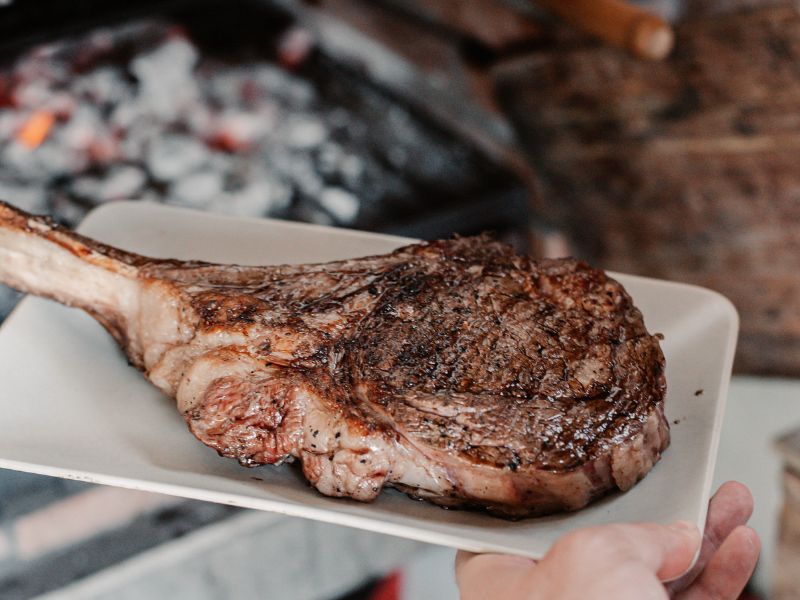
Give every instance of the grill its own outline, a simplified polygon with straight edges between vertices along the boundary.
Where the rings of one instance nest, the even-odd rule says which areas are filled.
[[[86,2],[71,16],[59,14],[59,5],[19,2],[1,9],[11,14],[1,22],[22,32],[6,42],[0,101],[0,195],[34,212],[48,212],[71,226],[98,204],[124,198],[166,203],[240,216],[266,216],[428,238],[492,230],[524,246],[527,215],[527,191],[517,174],[475,144],[386,89],[367,72],[345,64],[319,48],[315,34],[284,9],[263,3],[144,3],[134,11]],[[40,32],[56,23],[59,36],[43,40]],[[16,297],[7,291],[3,311],[7,312]]]

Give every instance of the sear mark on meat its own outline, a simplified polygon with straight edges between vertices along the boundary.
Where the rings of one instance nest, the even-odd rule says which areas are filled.
[[[250,466],[298,459],[309,482],[324,494],[372,501],[386,485],[441,505],[473,507],[514,518],[577,509],[614,489],[628,490],[652,468],[670,441],[662,406],[665,392],[664,359],[656,336],[648,334],[640,313],[623,287],[603,272],[573,259],[533,261],[486,237],[463,238],[411,245],[386,255],[314,265],[251,267],[152,259],[113,249],[0,203],[0,282],[86,310],[113,335],[134,365],[155,385],[174,398],[193,435],[220,454]]]

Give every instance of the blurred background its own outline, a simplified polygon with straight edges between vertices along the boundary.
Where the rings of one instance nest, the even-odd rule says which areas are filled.
[[[716,482],[734,478],[749,484],[758,502],[753,523],[763,538],[764,554],[748,594],[755,598],[800,599],[800,435],[800,310],[800,14],[796,3],[761,0],[569,0],[294,0],[110,1],[0,0],[0,198],[74,226],[95,206],[123,199],[162,203],[239,216],[271,217],[427,238],[489,231],[533,256],[578,256],[607,269],[699,284],[728,295],[741,313],[741,333]],[[120,598],[453,599],[452,551],[331,526],[228,507],[0,470],[0,598]],[[0,286],[0,320],[20,298]]]

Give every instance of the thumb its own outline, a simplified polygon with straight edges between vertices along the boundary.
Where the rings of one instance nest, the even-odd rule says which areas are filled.
[[[679,521],[667,526],[648,524],[631,525],[628,529],[628,542],[632,551],[640,561],[653,571],[662,582],[669,582],[682,576],[690,569],[699,551],[702,537],[698,529],[694,524],[684,521]]]
[[[590,565],[601,572],[617,568],[624,564],[639,564],[662,581],[670,581],[679,577],[689,569],[700,547],[701,536],[696,527],[688,522],[678,522],[668,526],[649,523],[604,525],[575,531],[558,540],[544,558],[542,564],[553,562],[559,564]]]
[[[460,591],[462,600],[493,600],[497,598],[523,598],[517,594],[524,589],[524,578],[536,564],[532,559],[516,556],[497,554],[475,554],[463,551],[459,551],[456,556],[455,567],[456,582]]]

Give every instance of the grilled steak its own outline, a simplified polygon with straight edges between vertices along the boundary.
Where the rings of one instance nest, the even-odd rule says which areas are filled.
[[[650,470],[670,441],[664,412],[664,361],[657,338],[647,332],[641,315],[621,285],[602,272],[572,259],[533,261],[483,236],[409,245],[390,254],[316,265],[251,267],[152,259],[113,249],[0,203],[0,282],[86,310],[114,336],[131,361],[158,389],[175,398],[192,434],[219,453],[249,467],[298,458],[309,482],[324,494],[370,501],[387,485],[441,505],[478,507],[506,516],[538,515],[579,508],[613,489],[627,490]]]

